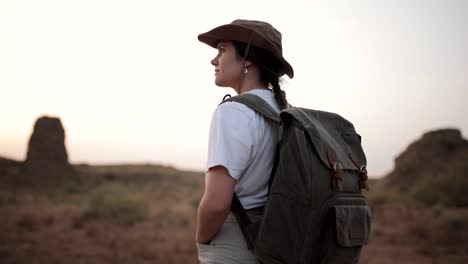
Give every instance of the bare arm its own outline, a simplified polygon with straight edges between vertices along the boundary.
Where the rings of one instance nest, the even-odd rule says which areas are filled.
[[[226,168],[222,166],[215,166],[209,170],[206,178],[204,194],[199,205],[198,212],[198,217],[196,237],[197,242],[202,243],[206,243],[214,237],[224,222],[226,217],[230,211],[234,188],[236,184],[236,180],[230,176]]]

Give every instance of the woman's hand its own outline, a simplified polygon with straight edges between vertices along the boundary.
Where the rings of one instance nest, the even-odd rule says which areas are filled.
[[[209,169],[205,183],[205,190],[198,209],[198,217],[196,237],[196,241],[202,244],[206,244],[214,237],[221,227],[230,211],[232,199],[234,192],[234,188],[237,183],[235,179],[230,176],[228,170],[223,166],[216,166]]]

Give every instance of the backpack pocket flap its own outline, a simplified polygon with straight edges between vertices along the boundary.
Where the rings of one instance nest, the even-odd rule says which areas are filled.
[[[336,159],[344,169],[351,170],[355,170],[359,169],[352,161],[348,154],[348,150],[342,141],[339,134],[332,130],[328,130],[324,128],[319,125],[315,126],[305,126],[307,133],[319,156],[322,161],[328,168],[333,169],[333,165],[328,158],[328,154],[332,149]]]
[[[351,158],[351,151],[342,135],[343,133],[358,136],[356,133],[352,124],[337,114],[315,110],[299,108],[290,108],[281,112],[281,118],[286,122],[291,118],[297,121],[306,132],[318,155],[322,161],[329,169],[333,169],[333,165],[328,156],[330,151],[333,153],[334,158],[341,166],[344,170],[359,170],[359,167],[355,164]],[[352,151],[357,152],[360,164],[361,165],[365,165],[365,156],[360,145],[360,140],[357,138],[357,145],[359,145],[359,149],[355,149]]]
[[[368,206],[352,205],[334,205],[335,214],[335,218],[337,241],[340,246],[345,247],[352,247],[365,245],[369,242],[371,225],[370,223],[371,219],[371,215],[370,210]]]

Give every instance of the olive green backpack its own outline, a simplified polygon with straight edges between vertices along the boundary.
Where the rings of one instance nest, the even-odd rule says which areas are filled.
[[[296,107],[290,107],[281,111],[279,116],[263,99],[252,94],[242,94],[224,100],[223,103],[230,101],[241,103],[255,110],[269,120],[283,127],[282,137],[278,145],[271,177],[268,198],[261,221],[251,221],[235,194],[233,200],[232,209],[241,227],[248,246],[258,258],[260,262],[266,264],[353,263],[357,264],[362,246],[368,243],[370,235],[371,213],[362,190],[367,188],[366,158],[361,145],[361,140],[351,123],[337,114]]]

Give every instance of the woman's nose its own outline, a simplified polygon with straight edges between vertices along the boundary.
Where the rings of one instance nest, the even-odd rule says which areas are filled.
[[[218,64],[218,56],[217,56],[211,60],[211,64],[214,66],[217,66]]]

